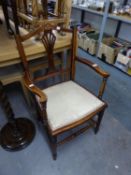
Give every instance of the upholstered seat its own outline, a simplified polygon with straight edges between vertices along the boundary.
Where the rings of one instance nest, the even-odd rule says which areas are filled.
[[[83,118],[95,111],[104,105],[104,103],[88,91],[83,88],[74,82],[72,81],[69,81],[62,83],[48,88],[42,91],[47,95],[47,116],[49,125],[52,131],[73,123],[74,122],[78,121]]]

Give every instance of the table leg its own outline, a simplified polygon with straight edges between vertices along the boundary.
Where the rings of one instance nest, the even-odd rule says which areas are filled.
[[[13,35],[13,30],[11,28],[9,21],[9,17],[7,9],[7,5],[6,0],[1,0],[2,6],[3,11],[5,19],[8,32],[10,35]]]
[[[1,19],[0,20],[0,24],[2,24],[3,23]]]

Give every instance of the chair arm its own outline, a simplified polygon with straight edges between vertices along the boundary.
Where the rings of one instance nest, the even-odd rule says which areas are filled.
[[[103,79],[99,89],[98,98],[102,99],[103,94],[105,89],[107,80],[110,75],[106,72],[101,69],[97,64],[95,64],[92,62],[84,58],[76,57],[76,61],[77,61],[86,65],[93,69],[93,70],[103,77]]]
[[[86,65],[87,65],[95,71],[104,78],[108,78],[110,75],[99,67],[97,64],[95,64],[92,62],[84,58],[76,57],[76,61],[77,61]]]
[[[45,94],[36,86],[35,86],[30,78],[26,73],[24,76],[25,87],[26,86],[29,90],[30,91],[34,94],[38,96],[39,98],[40,103],[46,102],[47,100],[47,98]]]

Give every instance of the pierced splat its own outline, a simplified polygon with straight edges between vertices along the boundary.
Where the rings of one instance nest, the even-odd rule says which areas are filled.
[[[56,39],[56,37],[53,33],[52,30],[46,30],[43,35],[41,39],[43,44],[44,44],[44,46],[47,52],[48,64],[49,68],[49,72],[51,72],[55,71],[55,65],[53,57],[53,52]]]

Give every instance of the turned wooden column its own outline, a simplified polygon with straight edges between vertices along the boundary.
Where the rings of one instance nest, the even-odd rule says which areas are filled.
[[[25,118],[15,118],[15,115],[12,108],[7,96],[4,91],[4,89],[2,84],[0,81],[0,105],[4,112],[8,122],[7,123],[1,130],[0,133],[0,143],[3,148],[8,151],[15,151],[20,150],[24,148],[29,145],[32,141],[35,135],[35,129],[34,125],[29,119]]]

